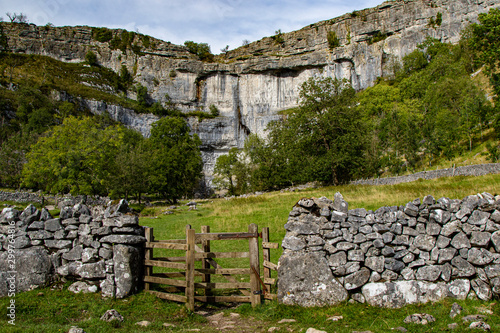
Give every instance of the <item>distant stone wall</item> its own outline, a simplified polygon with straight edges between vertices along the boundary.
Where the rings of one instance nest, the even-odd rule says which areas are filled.
[[[42,204],[44,201],[49,200],[56,202],[60,208],[64,206],[73,205],[80,203],[88,205],[106,205],[111,200],[107,197],[94,196],[80,195],[75,196],[69,195],[44,195],[39,192],[28,192],[18,191],[14,192],[0,191],[0,201],[10,201],[22,203],[37,203]]]
[[[356,185],[393,185],[401,183],[412,182],[421,179],[427,180],[445,177],[460,176],[480,176],[490,174],[500,174],[500,163],[490,163],[488,164],[472,165],[453,168],[449,168],[438,170],[434,170],[419,172],[414,174],[394,177],[381,178],[377,178],[362,180],[351,181],[351,184]]]
[[[122,298],[137,291],[142,275],[144,233],[143,228],[138,225],[138,217],[131,214],[126,201],[122,200],[118,205],[105,207],[97,206],[90,208],[82,204],[63,206],[59,218],[53,218],[47,209],[39,210],[31,204],[22,212],[9,208],[4,208],[0,215],[0,297],[10,293],[29,290],[52,282],[62,278],[77,280],[69,289],[73,291],[94,292],[101,290],[103,296]]]
[[[485,193],[469,196],[462,200],[443,198],[436,200],[431,196],[414,200],[403,206],[382,207],[372,212],[363,208],[349,209],[341,194],[337,192],[334,202],[326,198],[301,199],[293,208],[285,225],[287,232],[282,244],[284,251],[279,261],[278,280],[278,299],[285,304],[295,304],[303,306],[318,306],[331,305],[348,300],[386,307],[399,307],[411,303],[423,303],[449,297],[461,299],[472,296],[486,301],[500,294],[500,197]]]

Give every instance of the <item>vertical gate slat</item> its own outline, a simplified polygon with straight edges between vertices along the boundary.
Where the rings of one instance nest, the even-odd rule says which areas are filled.
[[[194,287],[195,265],[195,255],[194,257],[195,249],[195,229],[186,229],[186,244],[188,245],[188,249],[186,252],[186,267],[187,265],[186,274],[186,287],[185,294],[187,299],[186,306],[190,311],[194,311],[194,296],[195,291]]]
[[[257,237],[249,239],[250,268],[254,268],[257,273],[261,272],[260,271],[259,248],[259,242]],[[260,291],[261,293],[260,285],[258,277],[254,274],[250,275],[251,295],[251,300],[252,308],[260,304],[261,304],[261,298]],[[258,234],[258,226],[253,223],[249,225],[248,232]]]
[[[269,242],[269,229],[267,226],[266,228],[262,228],[262,242]],[[271,261],[270,256],[270,249],[268,248],[263,248],[263,260],[266,261]],[[264,274],[264,281],[266,281],[266,278],[271,278],[271,269],[268,268],[264,266],[263,272]],[[267,293],[270,293],[271,289],[271,285],[270,284],[266,284]]]
[[[210,249],[210,241],[208,240],[204,240],[206,241],[202,241],[202,249],[204,253],[208,253],[211,252]],[[202,268],[205,269],[210,269],[211,266],[208,258],[204,258],[202,261]],[[210,283],[211,281],[211,275],[209,274],[203,274],[202,278],[202,282],[206,283]],[[201,232],[204,233],[210,233],[210,226],[202,226],[201,228]],[[212,292],[211,289],[205,289],[205,296],[212,296]]]
[[[153,242],[154,240],[153,232],[153,228],[145,228],[145,237],[148,243],[149,242]],[[153,249],[151,248],[146,248],[145,253],[145,259],[148,260],[152,260],[153,258]],[[146,266],[145,271],[145,276],[152,276],[153,271],[153,267],[150,266]],[[144,286],[145,290],[150,290],[150,283],[146,282],[145,282]]]

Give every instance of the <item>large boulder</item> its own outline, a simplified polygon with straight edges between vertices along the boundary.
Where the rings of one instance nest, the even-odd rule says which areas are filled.
[[[55,278],[54,270],[50,255],[45,248],[36,246],[24,249],[16,249],[14,256],[15,267],[10,266],[13,264],[12,259],[7,251],[0,253],[0,296],[4,296],[8,295],[11,286],[11,281],[15,281],[16,292],[25,291],[50,283]]]
[[[281,257],[279,262],[278,275],[278,298],[280,302],[289,305],[299,305],[305,307],[336,305],[344,301],[348,298],[348,294],[346,290],[334,277],[326,259],[320,252],[297,252],[285,251]]]

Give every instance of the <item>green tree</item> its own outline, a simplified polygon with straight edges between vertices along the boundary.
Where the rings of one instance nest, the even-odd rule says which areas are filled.
[[[26,162],[26,154],[30,151],[30,146],[36,142],[38,135],[34,133],[29,133],[25,131],[18,131],[11,136],[0,145],[0,183],[12,187],[19,187],[22,179],[22,171],[23,167]]]
[[[236,148],[231,148],[227,155],[223,155],[219,156],[216,162],[214,170],[214,184],[219,188],[228,189],[228,193],[231,195],[237,195],[247,193],[249,190],[249,179],[248,166],[245,162],[245,151],[240,151]]]
[[[184,45],[186,46],[189,52],[198,56],[200,60],[205,61],[212,61],[213,59],[213,54],[211,53],[210,46],[206,43],[198,43],[191,41],[185,41]]]
[[[311,78],[301,86],[300,95],[300,107],[285,117],[284,121],[271,123],[268,129],[268,141],[264,146],[257,140],[253,139],[252,147],[248,147],[250,158],[255,165],[252,169],[252,184],[257,180],[267,187],[280,187],[286,184],[310,181],[319,181],[325,184],[337,184],[345,182],[356,176],[363,175],[366,162],[365,149],[367,141],[361,116],[356,106],[356,96],[354,90],[347,81],[328,78]]]
[[[116,198],[123,198],[128,199],[131,194],[140,202],[142,194],[150,191],[149,171],[148,166],[149,148],[146,141],[139,132],[129,129],[124,129],[124,134],[122,142],[114,158],[110,163],[112,172],[106,180],[106,184],[109,189],[111,197]]]
[[[122,141],[124,130],[118,126],[101,127],[91,118],[79,118],[69,117],[64,120],[63,124],[52,128],[45,136],[39,138],[38,142],[32,146],[31,150],[27,155],[27,162],[23,169],[23,184],[29,188],[40,189],[53,193],[57,192],[81,194],[108,194],[105,185],[106,181],[114,171],[110,167],[117,153]]]
[[[184,196],[191,195],[198,185],[201,178],[201,173],[203,165],[200,151],[201,141],[196,134],[191,137],[189,127],[184,119],[165,117],[154,123],[151,132],[151,136],[148,141],[150,154],[149,160],[150,166],[149,177],[152,191],[159,193],[170,202],[174,203]]]

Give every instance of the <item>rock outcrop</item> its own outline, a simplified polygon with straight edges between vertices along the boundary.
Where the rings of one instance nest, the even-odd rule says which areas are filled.
[[[92,50],[96,53],[99,63],[118,72],[123,64],[133,74],[136,82],[146,86],[153,99],[165,103],[169,98],[182,110],[208,110],[210,105],[216,105],[221,115],[214,119],[206,119],[200,122],[192,118],[190,125],[193,133],[197,133],[202,140],[206,175],[210,175],[216,157],[234,147],[242,147],[244,140],[250,133],[263,134],[266,126],[270,121],[279,119],[279,111],[297,106],[299,86],[310,77],[325,76],[349,79],[357,91],[369,87],[378,77],[392,74],[394,63],[413,50],[428,37],[437,38],[444,42],[457,42],[464,27],[477,20],[478,14],[500,6],[499,1],[441,0],[420,0],[414,1],[398,0],[385,2],[374,8],[353,12],[330,20],[322,21],[292,32],[265,38],[216,57],[215,62],[202,62],[186,48],[152,38],[145,39],[136,34],[133,41],[136,49],[112,49],[109,42],[100,42],[93,39],[91,27],[54,27],[17,24],[5,24],[4,30],[9,36],[9,46],[13,52],[46,55],[63,61],[82,62],[87,51]],[[104,104],[98,101],[86,101],[91,111],[95,113],[108,112],[115,119],[123,122],[147,135],[155,117],[140,116],[124,108]],[[335,32],[335,43],[328,44],[327,36]],[[113,30],[113,36],[121,36],[122,30]]]

